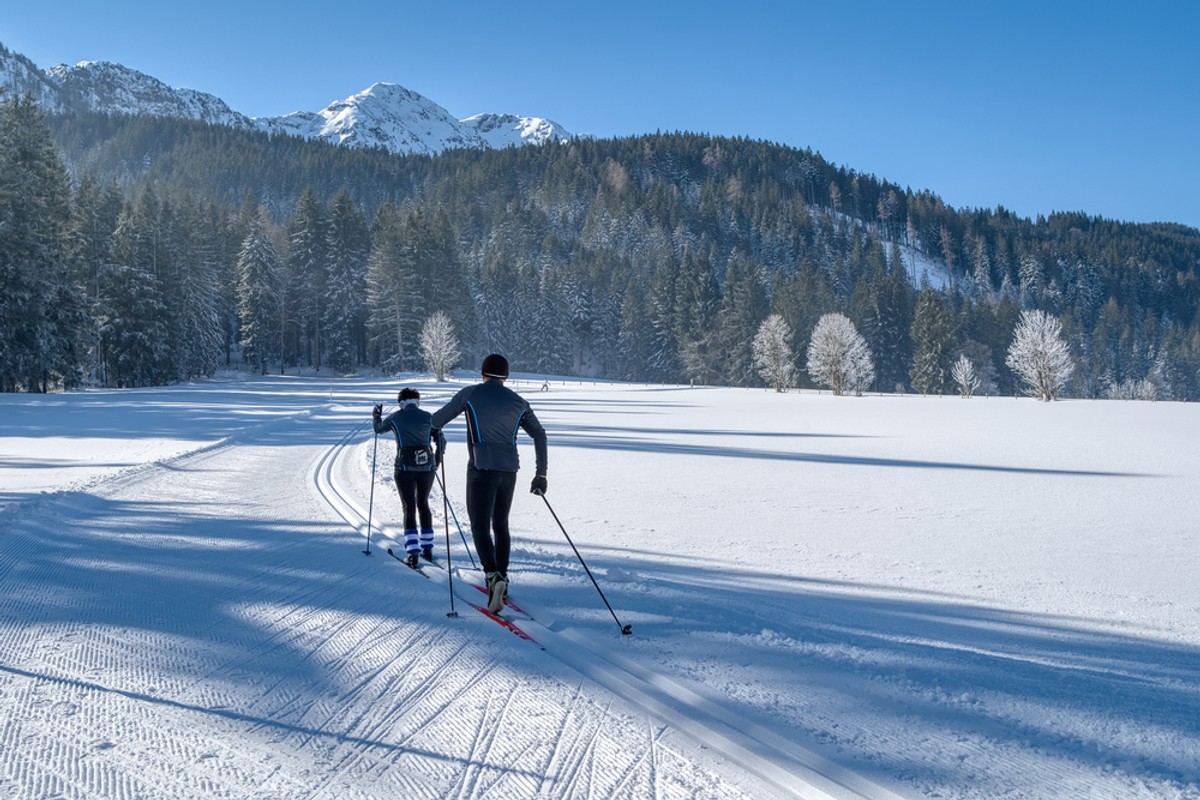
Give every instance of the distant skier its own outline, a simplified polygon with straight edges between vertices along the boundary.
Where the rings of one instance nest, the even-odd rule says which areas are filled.
[[[527,401],[504,385],[509,375],[509,363],[503,355],[491,354],[484,359],[481,366],[482,382],[462,389],[444,406],[432,415],[432,426],[439,431],[448,423],[466,410],[467,438],[469,457],[467,476],[467,509],[476,550],[486,574],[490,609],[494,614],[501,610],[508,586],[507,574],[511,545],[508,519],[515,489],[519,460],[516,442],[519,429],[524,429],[534,442],[536,466],[530,492],[543,495],[547,489],[547,440],[545,431]]]
[[[380,404],[373,408],[374,431],[379,434],[391,429],[397,439],[397,449],[394,468],[394,479],[402,502],[404,518],[404,541],[407,565],[416,569],[419,555],[431,562],[434,539],[432,515],[428,499],[445,447],[445,439],[439,430],[434,430],[429,413],[419,408],[420,393],[415,389],[407,387],[398,392],[399,409],[383,418]],[[419,514],[420,531],[417,526]]]

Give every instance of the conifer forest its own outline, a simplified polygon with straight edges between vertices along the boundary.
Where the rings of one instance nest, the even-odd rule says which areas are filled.
[[[425,370],[418,345],[423,323],[440,310],[451,320],[467,368],[488,352],[506,353],[515,372],[666,383],[768,386],[754,364],[754,340],[765,320],[778,314],[794,333],[795,383],[814,386],[804,367],[808,341],[821,316],[835,312],[848,316],[869,347],[874,369],[870,392],[954,393],[953,366],[965,356],[978,376],[976,394],[1015,395],[1023,389],[1005,359],[1022,311],[1042,310],[1059,324],[1075,368],[1059,396],[1200,400],[1200,231],[1182,225],[1125,223],[1074,212],[1029,219],[996,209],[951,209],[931,190],[916,190],[827,162],[817,153],[762,141],[677,132],[612,139],[581,139],[500,150],[451,150],[437,156],[404,156],[173,119],[86,114],[46,115],[30,99],[8,97],[0,115],[0,390],[42,392],[85,386],[133,387],[193,380],[230,368],[279,373]]]

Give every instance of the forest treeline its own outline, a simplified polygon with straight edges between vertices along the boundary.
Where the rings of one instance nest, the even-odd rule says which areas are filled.
[[[1152,386],[1158,398],[1200,400],[1200,231],[1174,224],[1128,224],[1070,212],[1030,220],[1000,209],[952,209],[936,196],[830,164],[816,153],[761,141],[682,133],[565,142],[495,151],[455,150],[435,157],[403,156],[163,118],[81,115],[44,117],[32,102],[15,97],[4,102],[0,143],[0,237],[3,241],[2,389],[39,391],[85,383],[128,387],[202,377],[231,362],[266,370],[423,369],[416,343],[422,322],[439,309],[453,320],[467,366],[492,350],[506,353],[517,371],[663,382],[763,385],[753,363],[752,339],[767,316],[779,313],[795,333],[799,376],[809,335],[822,315],[837,311],[848,316],[871,347],[876,391],[952,392],[951,365],[966,354],[982,379],[981,392],[1011,394],[1021,390],[1004,360],[1022,309],[1042,309],[1058,318],[1077,367],[1062,396],[1120,396],[1123,385]]]

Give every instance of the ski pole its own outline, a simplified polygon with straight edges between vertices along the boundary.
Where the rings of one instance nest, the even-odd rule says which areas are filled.
[[[584,560],[548,501],[544,493],[537,493],[542,498],[551,514],[574,551],[576,556],[585,570],[606,606],[617,623],[622,635],[628,635],[632,634],[631,625],[623,625],[618,618]]]
[[[371,523],[373,508],[373,497],[376,479],[376,460],[378,440],[378,433],[374,433],[374,440],[371,473],[371,483],[368,515],[367,520],[368,537],[367,538],[367,546],[363,553],[369,557],[371,554],[370,544],[372,529]]]
[[[454,521],[472,564],[472,569],[479,569],[474,559],[460,523],[458,520],[453,508],[449,503],[444,480],[439,477],[439,485],[445,501],[445,505]]]
[[[448,499],[445,492],[444,469],[444,459],[440,466],[441,472],[441,482],[444,505],[444,513],[445,533],[446,555],[447,562],[446,567],[450,592],[450,610],[447,614],[447,617],[456,618],[458,615],[454,605],[453,573],[451,556],[449,526],[449,516],[446,512],[449,508]],[[435,469],[435,477],[437,473]]]

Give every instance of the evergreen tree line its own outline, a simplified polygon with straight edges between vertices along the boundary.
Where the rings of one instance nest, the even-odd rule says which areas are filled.
[[[84,372],[109,385],[161,382],[201,375],[232,359],[263,369],[305,366],[345,371],[364,365],[392,370],[423,368],[416,347],[422,321],[439,309],[452,319],[468,365],[488,351],[506,352],[518,370],[652,381],[764,385],[754,365],[754,339],[765,319],[776,313],[796,332],[796,376],[815,323],[828,312],[845,313],[865,339],[874,359],[874,390],[953,391],[952,367],[962,355],[973,363],[982,392],[1012,394],[1020,389],[1004,359],[1022,309],[1043,309],[1059,319],[1077,367],[1064,396],[1104,396],[1134,382],[1151,382],[1163,398],[1200,399],[1200,232],[1179,226],[1122,224],[1074,213],[1028,221],[1003,210],[951,210],[936,197],[830,165],[817,154],[763,142],[679,133],[562,143],[495,151],[452,151],[435,158],[396,156],[186,122],[141,118],[74,116],[47,120],[76,185],[59,190],[58,213],[59,288],[76,294],[87,335],[63,352],[93,354]],[[5,388],[35,388],[27,369],[7,372]],[[6,105],[5,119],[37,114],[20,101]],[[84,227],[102,240],[81,246]],[[134,331],[129,321],[148,317],[155,322]],[[117,342],[145,350],[130,358]]]

